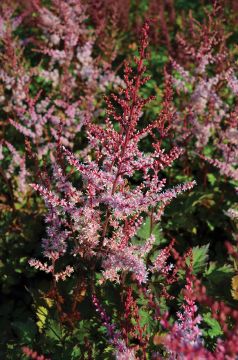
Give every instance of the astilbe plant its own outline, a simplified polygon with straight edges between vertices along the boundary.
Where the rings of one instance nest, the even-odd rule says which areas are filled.
[[[201,321],[201,317],[197,313],[197,307],[195,302],[196,298],[193,291],[191,269],[188,269],[186,279],[187,283],[184,290],[185,293],[184,298],[184,302],[181,307],[181,311],[177,312],[177,321],[171,327],[167,321],[167,319],[162,320],[162,322],[169,331],[168,335],[161,339],[169,353],[169,359],[182,359],[203,358],[202,355],[203,351],[202,346],[202,334],[201,330],[198,325]]]
[[[92,300],[97,312],[98,312],[100,316],[104,326],[106,327],[108,335],[109,341],[113,346],[116,351],[115,352],[115,356],[117,360],[127,360],[125,359],[131,360],[135,359],[135,354],[133,350],[128,348],[127,347],[125,343],[122,339],[121,333],[115,330],[115,325],[110,323],[110,320],[105,311],[100,304],[98,300],[94,294]]]
[[[198,155],[200,159],[196,163],[203,177],[204,189],[206,188],[209,171],[218,170],[219,175],[213,184],[211,180],[214,195],[216,191],[215,185],[219,185],[221,196],[218,205],[223,207],[223,212],[236,220],[236,203],[237,199],[235,192],[238,178],[237,135],[237,67],[236,54],[228,39],[233,36],[233,27],[230,33],[225,25],[224,12],[222,8],[223,2],[215,1],[212,10],[208,12],[203,22],[198,22],[190,13],[188,31],[184,31],[176,37],[180,50],[176,59],[170,59],[173,70],[173,83],[179,96],[176,108],[177,119],[173,124],[178,142],[185,150],[189,173],[195,170],[194,165]],[[223,193],[225,188],[224,184],[234,188],[232,197],[229,201]],[[232,232],[229,227],[227,237]],[[188,38],[185,33],[190,33]]]
[[[227,45],[227,40],[231,34],[225,31],[224,22],[221,6],[218,2],[215,2],[211,11],[207,13],[206,17],[201,24],[190,14],[189,23],[189,38],[184,34],[178,34],[177,40],[180,51],[177,59],[170,59],[173,70],[173,84],[179,96],[175,109],[176,116],[172,126],[176,134],[176,142],[184,148],[187,161],[187,169],[190,174],[193,170],[193,165],[198,155],[200,159],[197,163],[201,170],[205,186],[207,182],[207,174],[209,170],[209,164],[216,167],[221,175],[218,180],[226,182],[232,179],[235,183],[238,179],[237,162],[237,106],[236,101],[238,81],[236,75],[237,69],[234,50]]]
[[[95,40],[96,45],[100,48],[101,52],[101,56],[105,61],[109,61],[114,60],[117,53],[119,47],[118,45],[120,38],[125,31],[130,31],[130,13],[132,2],[129,0],[124,0],[117,2],[110,0],[91,0],[87,1],[84,1],[86,9],[86,13],[89,14],[89,21],[93,24],[97,36]]]
[[[171,323],[171,314],[168,312],[161,312],[161,308],[156,298],[153,293],[143,290],[143,294],[149,299],[148,306],[154,310],[154,317],[161,325],[165,332],[160,331],[154,335],[153,341],[155,345],[159,346],[163,345],[165,352],[160,351],[153,353],[153,359],[162,359],[167,358],[172,360],[177,359],[185,360],[196,359],[209,359],[213,360],[218,359],[232,359],[236,357],[238,352],[237,345],[237,310],[227,305],[221,301],[215,301],[208,295],[205,286],[193,275],[193,267],[194,257],[191,251],[188,251],[182,258],[173,247],[172,252],[175,260],[174,267],[174,278],[178,283],[180,278],[179,272],[183,269],[186,275],[186,281],[185,286],[182,290],[183,300],[176,315],[177,319]],[[199,309],[197,305],[211,309],[212,318],[218,321],[223,331],[223,338],[218,338],[212,350],[206,348],[203,338],[202,325],[202,318],[199,314]],[[229,251],[237,260],[237,251],[229,249]]]
[[[110,68],[112,63],[101,61],[93,55],[94,45],[98,35],[92,30],[88,29],[87,24],[88,16],[86,12],[87,8],[81,1],[61,1],[55,0],[51,2],[49,9],[38,2],[32,1],[34,9],[37,15],[37,27],[42,30],[44,37],[39,44],[40,50],[49,57],[48,64],[42,70],[41,76],[53,82],[53,86],[57,88],[66,99],[72,99],[79,87],[83,86],[84,96],[84,101],[93,102],[91,97],[96,95],[95,90],[105,91],[105,89],[108,85],[116,82],[120,83],[120,78],[116,76]]]
[[[56,186],[64,192],[64,198],[41,185],[31,185],[39,191],[51,208],[56,208],[56,215],[67,213],[72,220],[73,232],[78,234],[76,238],[76,246],[73,251],[74,255],[80,254],[84,258],[96,255],[103,258],[104,278],[119,281],[118,270],[125,270],[134,272],[136,279],[141,283],[146,281],[147,273],[142,258],[147,252],[141,253],[142,247],[137,247],[130,244],[130,240],[135,234],[142,221],[141,213],[150,213],[152,207],[156,217],[158,203],[166,203],[183,191],[193,187],[194,182],[183,184],[161,192],[165,185],[165,179],[160,178],[159,174],[164,167],[171,165],[181,152],[180,148],[174,148],[166,155],[161,147],[159,139],[154,145],[154,153],[145,154],[139,148],[139,141],[149,133],[158,130],[160,123],[160,118],[140,131],[137,130],[137,124],[142,114],[143,106],[152,99],[142,99],[139,94],[139,90],[148,78],[143,77],[145,70],[143,63],[147,41],[147,25],[143,30],[143,37],[140,52],[140,57],[136,59],[137,67],[137,74],[131,77],[132,69],[126,64],[124,78],[126,89],[121,89],[120,97],[113,94],[112,98],[121,108],[120,113],[108,99],[108,117],[105,122],[105,127],[92,124],[88,126],[88,138],[91,146],[95,153],[95,159],[81,164],[76,157],[63,146],[62,150],[66,157],[68,163],[76,169],[82,177],[84,186],[78,191],[66,180],[66,176],[60,174],[62,170],[58,164],[58,169],[53,171],[56,176]],[[143,182],[136,187],[129,183],[136,171],[141,171],[143,175]],[[51,246],[56,246],[57,257],[64,252],[50,241]],[[111,118],[117,122],[120,130],[116,130]],[[103,215],[102,206],[106,209]],[[81,206],[77,207],[78,202]]]
[[[151,40],[155,45],[162,44],[166,46],[166,50],[171,54],[173,52],[173,48],[171,42],[171,35],[172,29],[174,32],[176,18],[175,11],[175,5],[173,0],[162,1],[160,2],[153,0],[149,2],[148,10],[146,15],[153,20],[151,25],[152,29],[151,30]]]
[[[53,152],[57,142],[58,130],[61,129],[61,143],[72,149],[75,143],[75,136],[86,123],[91,121],[92,116],[96,117],[100,116],[96,103],[100,103],[97,96],[109,86],[116,87],[123,82],[111,69],[111,65],[107,62],[99,62],[93,55],[95,36],[87,27],[85,23],[87,19],[84,6],[78,1],[64,2],[53,1],[49,8],[42,5],[40,1],[26,1],[26,8],[5,0],[1,5],[0,41],[2,50],[1,59],[1,95],[0,99],[4,113],[2,132],[0,140],[2,167],[7,179],[15,177],[16,181],[12,183],[16,198],[23,198],[26,194],[27,173],[23,143],[20,150],[13,143],[14,131],[10,128],[13,127],[26,138],[30,140],[39,160],[44,157],[54,159]],[[41,54],[40,62],[33,68],[25,54],[28,50],[34,53]],[[23,38],[17,34],[29,24],[35,29],[34,35]],[[13,155],[11,163],[7,160],[4,164],[4,159],[9,153]],[[11,59],[10,64],[7,59]]]
[[[173,69],[178,76],[173,78],[174,85],[180,94],[190,94],[185,97],[179,97],[182,101],[178,110],[178,126],[183,133],[182,137],[186,144],[186,136],[193,136],[196,141],[196,146],[199,151],[202,151],[211,138],[214,143],[218,138],[223,125],[233,110],[228,104],[224,96],[224,91],[230,90],[230,95],[233,99],[237,92],[236,88],[237,80],[235,76],[235,64],[231,53],[226,45],[227,34],[224,32],[223,21],[220,5],[215,4],[211,13],[207,13],[207,20],[200,24],[190,15],[190,38],[186,39],[180,33],[177,37],[178,44],[180,51],[178,56],[180,60],[180,64],[173,59],[171,59]],[[188,69],[184,68],[181,64],[187,65]]]
[[[0,60],[1,64],[1,71],[0,75],[1,83],[1,95],[0,99],[1,105],[6,113],[10,113],[14,107],[22,105],[26,96],[25,91],[30,82],[34,72],[34,67],[30,70],[26,71],[26,60],[23,55],[23,48],[21,43],[17,38],[15,34],[17,28],[21,26],[24,18],[24,14],[17,16],[15,14],[16,6],[13,2],[12,6],[8,1],[1,3],[0,12],[0,34],[1,56]]]
[[[162,176],[163,169],[171,165],[181,154],[181,150],[175,146],[166,154],[162,147],[162,139],[166,132],[166,120],[171,118],[170,110],[171,90],[167,89],[163,104],[163,110],[157,119],[145,127],[137,128],[143,113],[144,106],[150,102],[152,98],[143,99],[140,95],[140,89],[149,78],[145,75],[146,69],[144,62],[148,40],[148,25],[143,26],[139,57],[135,58],[136,68],[135,72],[127,63],[125,67],[124,80],[126,86],[120,90],[119,95],[113,95],[107,101],[108,107],[105,125],[89,124],[87,128],[88,139],[92,152],[92,157],[83,163],[79,161],[77,156],[60,144],[57,151],[60,162],[54,164],[53,171],[55,187],[48,184],[32,184],[33,188],[38,191],[44,199],[48,210],[46,218],[47,226],[47,238],[43,240],[43,251],[49,262],[44,263],[34,259],[29,260],[30,265],[52,275],[55,290],[59,280],[64,280],[84,264],[88,270],[87,275],[88,286],[94,295],[97,283],[95,278],[96,268],[100,263],[101,273],[98,283],[103,284],[107,280],[123,284],[127,275],[131,272],[133,281],[138,284],[147,284],[149,273],[157,271],[168,275],[170,267],[166,268],[166,262],[168,255],[161,255],[150,268],[146,266],[146,259],[154,244],[155,238],[153,234],[147,238],[144,244],[134,245],[132,240],[143,222],[143,217],[149,215],[153,224],[161,217],[161,210],[181,192],[191,189],[195,183],[189,182],[165,190],[166,181]],[[63,165],[63,157],[79,173],[81,186],[79,189],[71,183]],[[140,141],[150,135],[153,139],[153,151],[149,153],[142,152]],[[143,180],[135,185],[133,179],[139,171]],[[64,258],[68,264],[63,270],[59,263]],[[94,296],[94,305],[99,308],[98,301]],[[102,310],[100,311],[104,320],[108,323]]]

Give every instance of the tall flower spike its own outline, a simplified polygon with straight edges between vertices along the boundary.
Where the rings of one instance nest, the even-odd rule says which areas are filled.
[[[166,94],[163,104],[163,110],[160,117],[142,130],[140,122],[144,107],[153,97],[143,98],[140,93],[141,88],[148,79],[145,75],[146,68],[144,64],[148,42],[148,24],[146,23],[142,30],[141,45],[139,51],[139,57],[135,59],[136,66],[135,70],[126,63],[124,79],[125,87],[120,89],[119,95],[113,95],[111,100],[107,99],[108,109],[108,115],[104,126],[89,123],[87,129],[90,147],[95,151],[96,156],[82,163],[74,154],[63,146],[61,148],[68,162],[78,173],[82,181],[79,191],[72,186],[58,165],[54,166],[55,171],[56,191],[51,190],[39,185],[32,185],[43,197],[46,203],[50,205],[55,216],[63,219],[70,231],[69,241],[74,243],[73,255],[92,261],[100,260],[102,267],[102,277],[101,282],[108,280],[120,282],[120,273],[132,273],[136,282],[145,283],[148,276],[143,251],[148,251],[153,245],[154,237],[147,239],[146,246],[133,246],[131,242],[137,231],[143,214],[157,213],[157,207],[168,203],[180,193],[190,189],[194,186],[194,182],[189,182],[170,189],[165,189],[165,179],[161,179],[161,170],[169,166],[181,155],[180,148],[174,147],[167,155],[161,147],[161,139],[168,135],[166,121],[172,117],[170,105],[172,93],[168,82],[166,88]],[[149,134],[153,134],[154,141],[153,152],[147,153],[140,149],[140,140]],[[141,182],[134,187],[132,179],[138,170],[142,172]],[[60,244],[65,242],[58,241],[66,236],[59,231],[55,239]],[[54,237],[50,236],[49,245]]]
[[[101,305],[94,293],[92,299],[92,300],[97,312],[100,316],[103,324],[106,327],[107,331],[107,335],[109,339],[109,343],[113,345],[115,349],[115,352],[116,360],[136,360],[135,354],[134,353],[132,349],[127,348],[125,343],[120,332],[115,329],[115,325],[110,323],[110,319]]]

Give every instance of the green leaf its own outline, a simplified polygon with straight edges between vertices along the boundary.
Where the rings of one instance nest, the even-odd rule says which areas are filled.
[[[150,219],[148,216],[145,221],[140,228],[137,233],[137,237],[138,237],[142,240],[146,240],[151,236]],[[155,224],[157,225],[153,226],[152,234],[154,235],[156,240],[155,243],[157,245],[165,243],[166,241],[164,238],[161,230],[159,224]],[[136,241],[135,238],[133,242],[138,243],[138,241]],[[139,241],[140,244],[142,242],[140,241]]]
[[[206,145],[203,151],[204,155],[209,157],[210,156],[211,156],[213,151],[213,147],[211,145],[207,145],[207,147]]]
[[[201,247],[197,246],[192,249],[193,259],[193,272],[196,274],[203,271],[207,264],[208,260],[208,258],[209,244],[202,246]],[[190,259],[188,257],[186,261],[188,265],[190,263]]]
[[[150,236],[150,219],[148,216],[145,221],[140,228],[137,233],[137,236],[140,237],[140,238],[145,240],[149,238]]]
[[[216,181],[216,177],[213,175],[215,174],[209,173],[207,175],[208,180],[212,186],[214,185]]]
[[[38,320],[37,323],[38,328],[40,333],[42,332],[44,327],[45,327],[46,320],[47,318],[48,312],[47,308],[46,308],[43,306],[38,306],[37,308],[36,315]]]
[[[203,321],[207,324],[209,328],[203,330],[203,334],[208,336],[211,338],[213,338],[222,335],[222,331],[219,322],[215,319],[211,317],[211,313],[209,312],[205,314],[203,314]]]
[[[218,282],[226,277],[231,277],[234,272],[234,271],[231,265],[228,265],[226,264],[222,266],[218,267],[216,263],[215,262],[211,262],[209,265],[209,266],[205,273],[205,276],[209,277],[211,280],[215,280]]]
[[[231,265],[228,265],[226,264],[222,266],[218,267],[216,263],[215,262],[211,262],[213,263],[210,263],[208,268],[205,273],[205,276],[211,281],[218,284],[219,283],[222,281],[222,282],[228,278],[230,280],[233,274],[234,274],[234,270]]]
[[[206,287],[209,295],[210,294],[216,294],[216,298],[227,301],[228,298],[231,302],[232,301],[231,290],[231,281],[232,277],[235,273],[234,269],[229,265],[225,264],[222,266],[220,266],[216,263],[211,263],[208,268],[204,273],[206,281]]]
[[[153,328],[155,324],[153,321],[153,317],[150,310],[141,307],[139,310],[140,321],[140,325],[142,328],[145,327],[145,333],[150,334],[154,332]]]
[[[71,358],[72,360],[75,359],[75,360],[80,358],[80,357],[82,354],[80,348],[77,346],[76,345],[73,349],[73,350],[71,354]]]
[[[209,208],[215,205],[214,196],[215,195],[210,193],[208,194],[204,194],[202,195],[192,203],[192,207],[195,207],[197,205],[201,205],[207,207],[205,208]]]
[[[57,321],[53,320],[49,320],[47,323],[46,336],[52,340],[56,340],[58,341],[60,340],[62,335],[61,332],[60,324]]]

